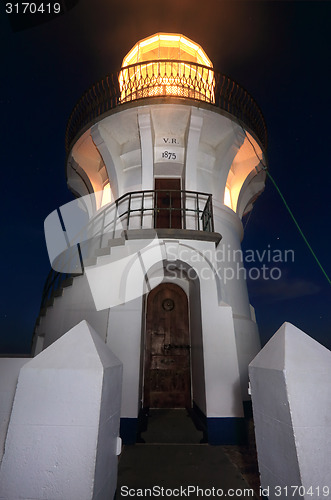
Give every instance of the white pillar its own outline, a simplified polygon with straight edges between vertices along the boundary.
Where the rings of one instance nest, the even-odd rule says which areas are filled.
[[[35,500],[49,499],[56,500],[89,500],[112,499],[116,490],[118,433],[120,413],[122,365],[98,335],[86,321],[82,321],[66,334],[29,362],[21,369],[8,431],[4,456],[0,472],[0,500],[30,499]]]
[[[203,112],[192,107],[191,112],[190,121],[188,131],[186,153],[185,187],[186,190],[190,190],[197,191],[197,173],[198,155],[200,139],[203,122]]]
[[[331,352],[290,323],[284,323],[276,333],[250,364],[249,368],[257,449],[262,488],[269,500],[289,497],[307,500],[312,499],[331,498],[331,476],[330,459],[331,437]]]
[[[21,367],[29,361],[29,358],[0,358],[0,399],[1,403],[0,410],[0,464],[2,459],[9,422],[19,374]]]
[[[117,199],[122,189],[119,168],[117,169],[110,149],[106,143],[100,131],[99,124],[97,124],[91,128],[91,136],[95,145],[104,161],[111,184],[111,188],[114,199]],[[114,145],[113,150],[118,148]]]
[[[142,168],[141,166],[142,173],[141,190],[154,190],[154,166],[153,143],[152,126],[150,112],[149,110],[146,111],[138,108],[138,120],[140,136],[141,146],[141,156]]]

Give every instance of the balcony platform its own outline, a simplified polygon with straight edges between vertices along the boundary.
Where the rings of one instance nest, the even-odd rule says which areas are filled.
[[[215,246],[218,246],[219,242],[221,241],[222,237],[220,233],[207,231],[195,230],[184,229],[162,228],[157,228],[155,229],[140,229],[124,230],[122,234],[126,240],[149,239],[153,239],[156,235],[160,239],[177,239],[175,240],[184,239],[191,240],[210,241],[215,243]]]

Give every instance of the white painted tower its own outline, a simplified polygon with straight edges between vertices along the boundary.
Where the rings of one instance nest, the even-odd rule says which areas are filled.
[[[248,365],[260,349],[259,337],[253,309],[249,302],[240,251],[243,235],[242,216],[251,210],[253,203],[264,188],[265,173],[259,160],[265,161],[266,131],[262,113],[253,99],[244,89],[227,77],[214,71],[211,61],[201,47],[183,35],[158,33],[138,42],[124,58],[121,70],[92,86],[79,100],[69,119],[66,136],[68,186],[78,199],[51,213],[45,223],[46,240],[53,269],[46,283],[42,306],[34,337],[34,354],[38,353],[83,319],[89,322],[123,363],[121,431],[124,442],[135,442],[139,410],[145,407],[193,407],[206,426],[210,444],[233,443],[239,440],[244,416],[244,402],[248,400]]]

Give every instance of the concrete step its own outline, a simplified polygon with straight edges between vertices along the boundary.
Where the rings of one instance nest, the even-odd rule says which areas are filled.
[[[124,245],[126,241],[126,238],[124,237],[118,237],[120,238],[116,238],[108,240],[108,246],[112,247]]]
[[[49,299],[46,303],[46,308],[53,306],[54,302],[54,298]]]
[[[111,247],[109,246],[107,247],[105,247],[95,250],[94,255],[98,257],[100,256],[109,255],[111,251]]]
[[[96,265],[98,258],[99,257],[89,257],[91,258],[84,259],[84,267],[92,266]]]
[[[66,279],[61,283],[61,287],[64,288],[68,287],[72,285],[74,280],[74,277],[71,277]]]

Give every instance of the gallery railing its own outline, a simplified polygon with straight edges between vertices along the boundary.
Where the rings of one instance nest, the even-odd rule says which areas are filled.
[[[267,134],[265,122],[261,111],[256,102],[248,92],[233,80],[209,67],[178,60],[154,60],[140,63],[122,68],[119,72],[107,76],[90,87],[81,97],[74,108],[68,120],[65,139],[67,154],[78,135],[89,125],[114,108],[124,103],[144,98],[161,97],[173,97],[191,99],[207,102],[231,114],[244,126],[252,131],[265,149],[267,145]]]

